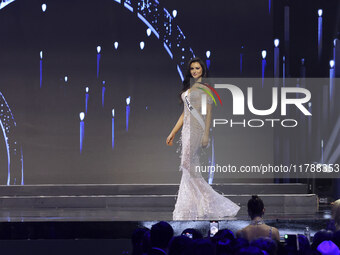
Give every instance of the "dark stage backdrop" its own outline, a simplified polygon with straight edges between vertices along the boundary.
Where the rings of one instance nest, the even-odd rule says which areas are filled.
[[[17,156],[22,152],[24,184],[62,184],[85,183],[101,184],[114,183],[178,183],[180,178],[179,166],[180,162],[177,146],[167,147],[164,142],[184,108],[178,102],[178,94],[181,88],[181,81],[175,60],[182,56],[177,55],[172,59],[159,39],[153,33],[149,38],[146,33],[147,26],[132,12],[116,1],[110,0],[91,1],[87,0],[48,0],[46,12],[42,12],[41,6],[44,2],[37,0],[17,0],[0,10],[1,37],[0,42],[0,90],[8,105],[16,123],[12,133],[13,138],[19,145],[16,150]],[[242,77],[257,77],[261,76],[261,49],[267,49],[267,75],[272,74],[273,42],[272,16],[268,11],[268,1],[239,0],[227,1],[170,1],[160,1],[160,8],[179,12],[173,22],[180,27],[186,39],[187,51],[190,46],[195,55],[206,59],[206,51],[211,51],[211,77],[240,77],[240,51],[244,53]],[[245,136],[239,130],[229,135],[238,143],[237,150],[230,150],[229,158],[239,158],[242,152],[245,165],[260,137]],[[8,182],[8,157],[4,134],[0,132],[0,185]],[[262,132],[264,142],[257,154],[258,159],[269,163],[273,161],[273,134]],[[85,111],[85,87],[89,88],[88,110],[84,120],[84,133],[83,150],[80,154],[80,113]],[[11,172],[10,184],[21,184],[21,172]],[[131,97],[128,132],[126,130],[126,97]],[[115,143],[112,149],[112,111],[113,107],[115,111]],[[97,48],[101,45],[99,77],[97,79]],[[40,51],[42,51],[42,83],[40,89]],[[102,104],[102,94],[103,80],[105,84],[104,106]],[[115,41],[119,42],[118,49],[113,48]],[[142,40],[145,44],[144,49],[139,48]]]

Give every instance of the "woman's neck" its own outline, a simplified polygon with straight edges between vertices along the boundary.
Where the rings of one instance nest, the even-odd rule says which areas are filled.
[[[261,221],[263,221],[263,218],[259,216],[257,216],[253,218],[252,221],[256,222]]]
[[[200,78],[194,80],[196,81],[194,83],[190,85],[190,88],[197,87],[198,86],[197,83],[200,83],[202,80],[201,76]]]
[[[262,217],[256,217],[252,219],[250,225],[258,226],[259,225],[265,225],[264,221],[263,221]]]
[[[195,80],[194,84],[198,82],[201,82],[202,81],[202,77],[197,78],[199,79],[193,79]]]

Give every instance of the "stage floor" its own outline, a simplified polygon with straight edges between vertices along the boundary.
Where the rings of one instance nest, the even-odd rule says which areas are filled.
[[[172,221],[172,212],[146,211],[127,211],[110,208],[11,208],[0,209],[0,222],[47,222],[49,221],[59,222],[71,221],[69,222],[118,221]],[[265,219],[270,220],[293,220],[297,221],[304,220],[321,220],[330,219],[331,215],[331,210],[330,206],[326,206],[321,210],[320,210],[315,213],[306,214],[292,213],[265,213]],[[245,221],[249,219],[248,215],[243,211],[234,217],[226,217],[215,220],[230,221],[235,221],[240,220]],[[205,221],[205,219],[195,219],[198,221]]]
[[[172,214],[178,189],[178,184],[127,184],[95,185],[86,184],[82,185],[35,185],[13,186],[0,186],[0,239],[129,239],[135,228],[143,226],[149,228],[155,223],[161,220],[168,221],[173,227],[176,235],[180,234],[185,228],[198,228],[205,236],[209,229],[209,220],[197,219],[190,221],[172,221]],[[252,194],[257,194],[263,199],[266,209],[265,220],[267,224],[277,227],[282,235],[286,234],[303,233],[307,225],[311,229],[311,236],[317,231],[326,227],[331,216],[330,206],[319,206],[318,196],[309,193],[306,184],[269,184],[257,183],[233,184],[213,184],[213,188],[236,203],[240,205],[241,209],[236,217],[229,217],[218,219],[209,219],[219,221],[219,228],[227,228],[235,232],[249,224],[249,219],[247,213],[246,204]]]
[[[160,220],[164,220],[170,223],[174,229],[175,235],[179,235],[185,228],[195,228],[200,230],[204,235],[208,234],[210,220],[176,221],[172,221],[171,215],[167,214],[162,215],[158,215],[151,213],[147,215],[140,215],[141,218],[148,218],[151,220],[136,220],[132,221],[129,215],[124,216],[124,212],[117,212],[110,210],[84,209],[46,209],[4,210],[0,210],[0,239],[105,239],[123,239],[130,238],[134,230],[138,227],[144,227],[151,228],[151,226]],[[316,232],[327,227],[330,216],[330,210],[309,215],[284,214],[278,215],[265,215],[264,219],[266,223],[279,229],[282,236],[285,234],[303,234],[306,227],[310,227],[311,237]],[[235,232],[249,224],[249,218],[245,215],[240,215],[234,218],[218,220],[220,229],[227,228]]]

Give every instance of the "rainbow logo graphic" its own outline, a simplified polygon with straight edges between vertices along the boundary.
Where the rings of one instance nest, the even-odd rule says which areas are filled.
[[[197,87],[202,90],[206,93],[206,94],[203,94],[202,93],[202,98],[201,103],[202,101],[201,110],[201,114],[206,116],[207,112],[206,96],[207,93],[212,99],[216,107],[217,105],[217,103],[212,93],[210,92],[211,91],[217,96],[218,99],[222,107],[223,105],[221,99],[219,95],[215,89],[213,87],[206,83],[199,83],[205,86],[211,90],[209,91],[209,90],[201,87]]]
[[[204,85],[210,89],[217,97],[221,105],[222,107],[223,105],[221,99],[219,95],[215,89],[213,87],[206,83],[203,84],[203,83],[200,84]],[[208,90],[204,88],[199,87],[199,89],[200,89],[207,93],[212,99],[215,105],[216,107],[217,105],[217,103],[212,93]]]

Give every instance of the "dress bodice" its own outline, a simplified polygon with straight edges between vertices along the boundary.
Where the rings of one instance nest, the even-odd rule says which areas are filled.
[[[212,98],[208,95],[202,90],[196,87],[197,88],[191,88],[189,93],[189,89],[182,93],[181,96],[183,102],[185,103],[185,97],[187,97],[191,105],[199,112],[201,112],[201,104],[202,96],[204,93],[207,97],[207,102],[208,104],[212,104],[213,102]]]

